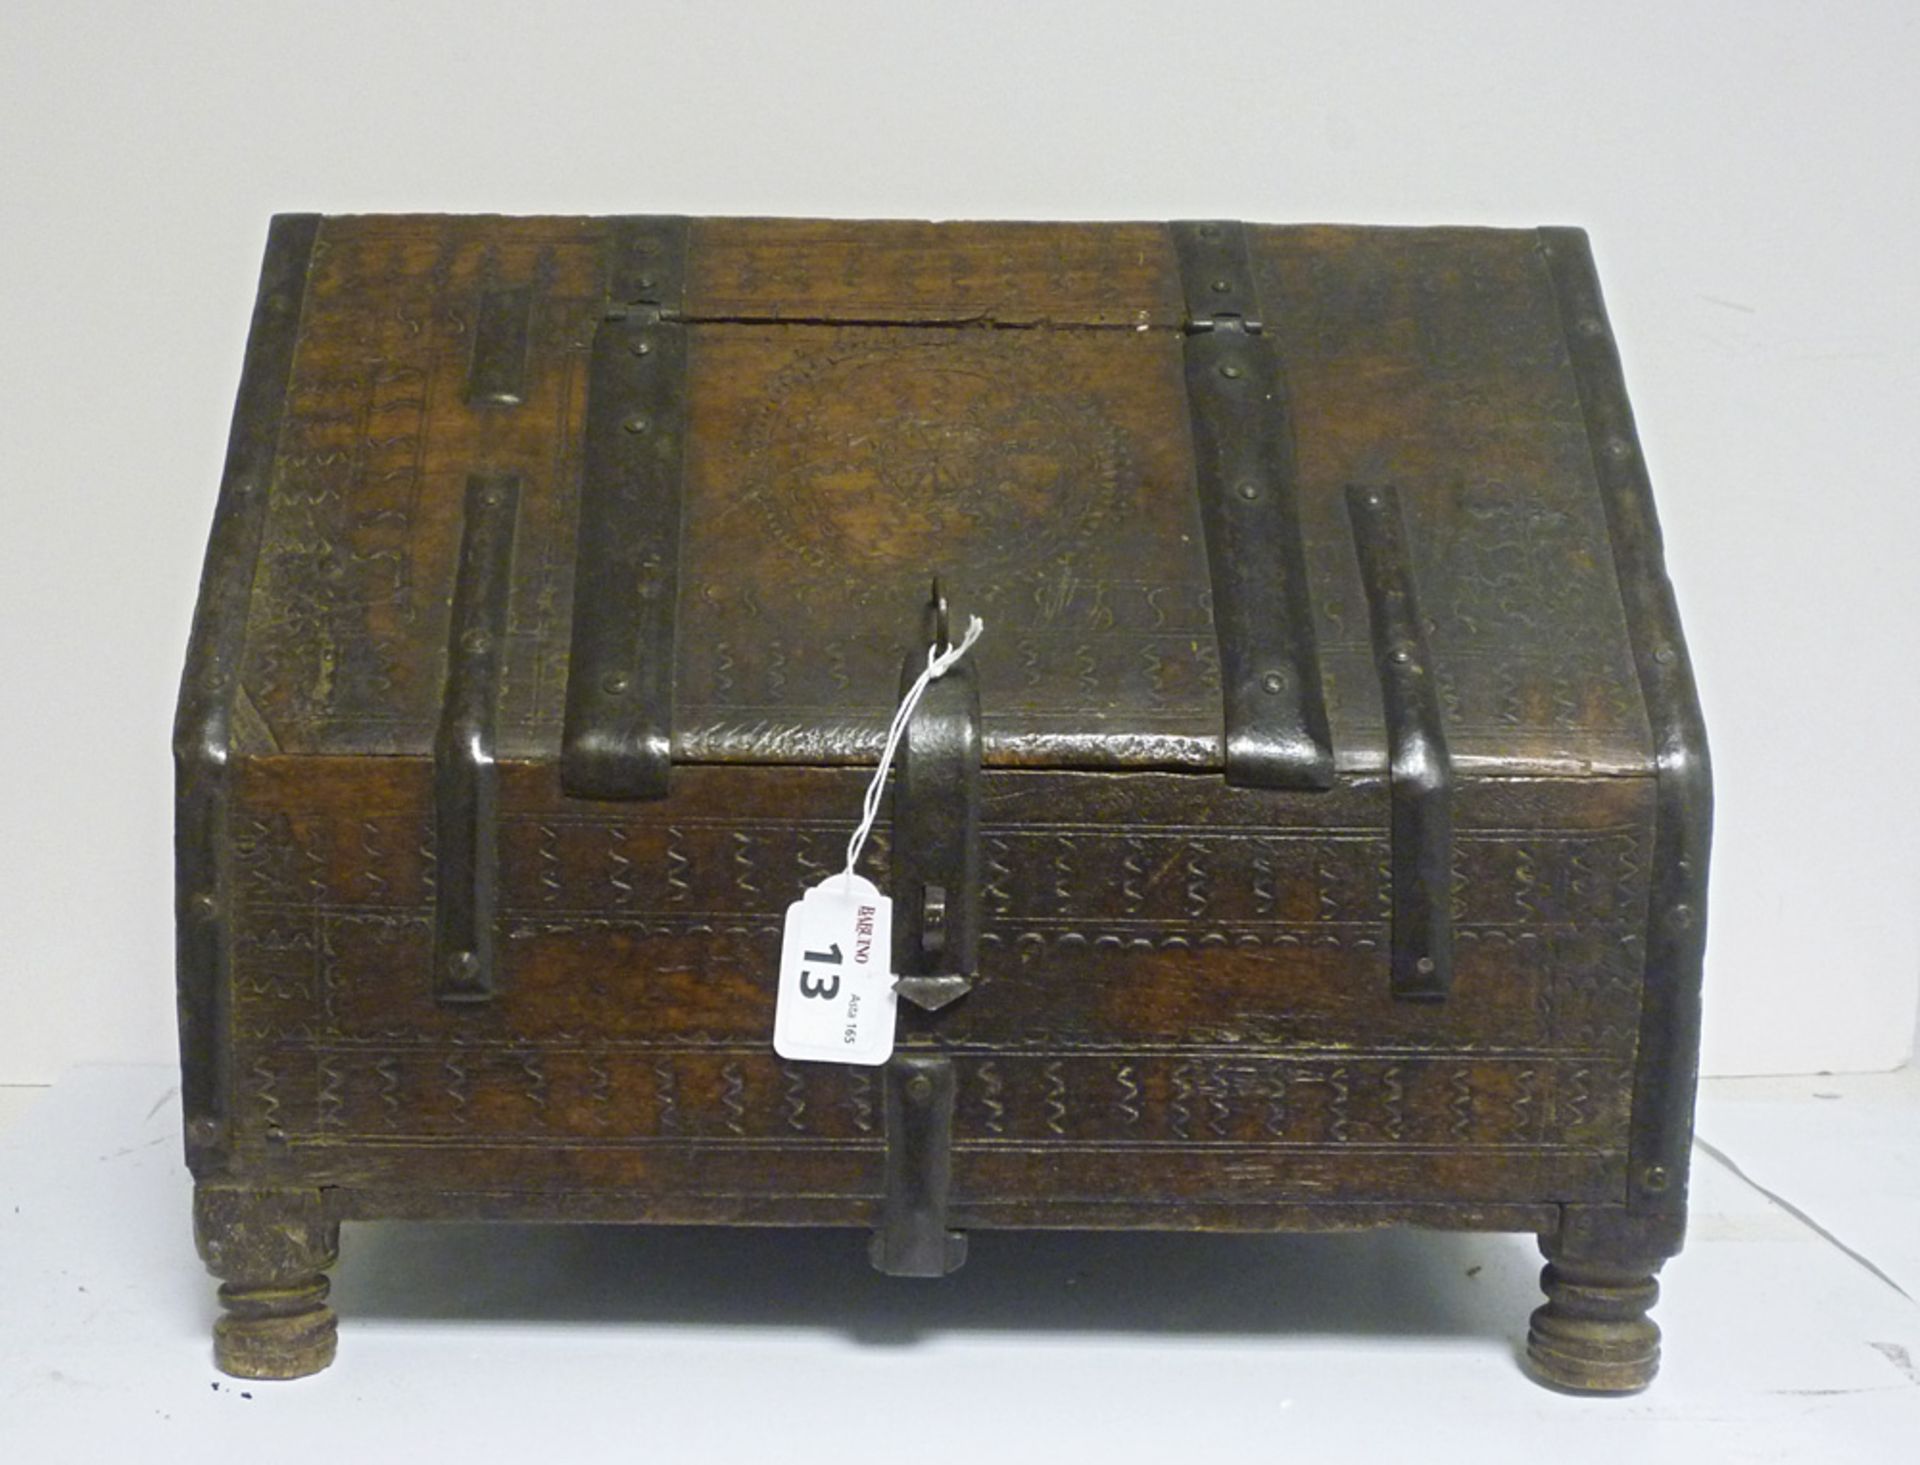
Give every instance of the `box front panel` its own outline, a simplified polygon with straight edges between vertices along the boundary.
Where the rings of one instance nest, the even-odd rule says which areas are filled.
[[[1531,1202],[1618,1197],[1631,1093],[1651,826],[1649,779],[1484,781],[1462,785],[1456,818],[1454,993],[1441,1005],[1398,1003],[1388,993],[1385,785],[1351,780],[1325,795],[1233,791],[1208,775],[1003,772],[989,776],[984,813],[985,929],[977,989],[941,1015],[903,1017],[902,1040],[949,1051],[957,1073],[956,1211],[1039,1222],[1089,1206],[1120,1205],[1131,1224],[1182,1224],[1182,1207],[1292,1201]],[[865,1220],[880,1190],[884,1136],[876,1071],[779,1060],[769,1046],[780,924],[787,902],[838,865],[867,776],[859,769],[680,767],[664,802],[616,806],[561,799],[549,769],[509,764],[503,781],[498,995],[486,1003],[441,1005],[432,996],[434,870],[429,763],[424,760],[281,757],[242,763],[234,823],[234,1137],[242,1170],[376,1190],[619,1193],[631,1214],[668,1218]],[[885,821],[870,863],[885,888]]]

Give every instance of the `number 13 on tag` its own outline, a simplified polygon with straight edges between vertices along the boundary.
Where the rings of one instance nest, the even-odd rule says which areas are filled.
[[[781,1058],[872,1065],[884,1064],[892,1054],[898,1001],[891,969],[891,902],[869,881],[857,875],[837,874],[809,889],[787,911],[779,972],[773,1040],[774,1049]]]

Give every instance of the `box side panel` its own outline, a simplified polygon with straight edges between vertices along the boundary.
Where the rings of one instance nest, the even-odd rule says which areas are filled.
[[[1202,1206],[1335,1200],[1509,1204],[1620,1197],[1638,1024],[1651,810],[1650,779],[1474,781],[1462,786],[1457,828],[1455,993],[1436,1007],[1389,997],[1383,786],[1350,780],[1328,795],[1249,795],[1205,776],[999,773],[989,776],[984,817],[987,888],[981,979],[972,995],[908,1038],[952,1053],[959,1082],[955,1205],[1031,1222],[1060,1207],[1142,1206],[1140,1224],[1173,1223],[1166,1199]],[[787,903],[837,865],[865,779],[860,770],[688,768],[661,804],[617,806],[561,800],[549,769],[510,764],[503,777],[498,997],[454,1008],[433,1001],[430,766],[423,760],[267,758],[244,765],[236,820],[235,1066],[246,1167],[341,1187],[590,1191],[799,1217],[831,1201],[855,1219],[878,1193],[884,1133],[875,1074],[852,1067],[781,1062],[769,1049],[780,922]]]
[[[1645,987],[1634,1111],[1630,1204],[1636,1221],[1661,1249],[1677,1250],[1685,1222],[1700,1044],[1701,1004],[1713,800],[1711,767],[1702,711],[1664,555],[1652,490],[1587,240],[1577,229],[1541,230],[1540,250],[1551,271],[1565,333],[1570,374],[1576,382],[1586,419],[1594,482],[1605,505],[1638,677],[1655,734],[1657,754],[1657,836],[1651,856]]]
[[[172,738],[176,785],[176,985],[187,1158],[196,1175],[217,1170],[230,1136],[229,1000],[232,984],[233,896],[228,854],[232,752],[245,697],[239,681],[249,600],[256,574],[272,477],[318,220],[314,215],[277,217],[271,225],[180,689]]]

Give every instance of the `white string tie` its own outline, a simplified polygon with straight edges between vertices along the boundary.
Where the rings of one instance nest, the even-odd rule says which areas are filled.
[[[843,884],[854,874],[858,859],[875,823],[890,767],[907,724],[930,683],[952,668],[978,640],[984,629],[982,619],[971,615],[964,638],[943,652],[930,645],[927,665],[903,698],[891,722],[881,758],[865,795],[862,820],[849,841],[845,867],[841,876]]]

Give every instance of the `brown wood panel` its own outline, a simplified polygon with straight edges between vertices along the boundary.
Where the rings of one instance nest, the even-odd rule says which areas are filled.
[[[983,691],[984,736],[993,763],[1208,767],[1217,762],[1221,709],[1207,566],[1195,498],[1178,340],[1166,333],[709,326],[696,329],[678,631],[674,757],[689,761],[840,763],[876,761],[898,693],[901,664],[936,574],[958,615],[980,614],[989,627],[974,656]]]
[[[998,766],[1218,767],[1220,713],[1208,576],[1197,525],[1177,322],[1162,226],[825,224],[803,221],[702,221],[692,230],[690,312],[827,325],[696,325],[689,388],[687,523],[677,637],[677,759],[818,763],[870,759],[927,577],[943,571],[959,605],[989,618],[981,656],[987,759]],[[610,270],[607,220],[362,217],[323,223],[283,424],[235,714],[241,747],[258,751],[424,754],[437,716],[461,489],[472,472],[514,472],[523,478],[499,727],[506,756],[553,757],[565,690],[588,343]],[[1286,378],[1307,555],[1338,758],[1348,772],[1380,768],[1385,748],[1349,529],[1338,505],[1347,482],[1392,481],[1403,491],[1455,762],[1497,772],[1641,771],[1652,758],[1574,385],[1534,234],[1515,231],[1254,229],[1263,311]],[[468,401],[466,382],[483,301],[507,289],[527,295],[529,344],[520,406]],[[1016,328],[997,304],[1036,290],[1074,305]],[[1070,329],[1124,296],[1147,329]]]
[[[691,318],[1118,327],[1132,329],[1179,326],[1184,317],[1176,265],[1166,225],[1158,223],[941,222],[715,218],[696,221],[693,231],[686,308]]]
[[[1624,1160],[1602,1152],[1294,1153],[1248,1150],[1227,1157],[1191,1149],[1152,1152],[1092,1149],[1033,1151],[959,1148],[954,1155],[955,1207],[1018,1207],[1033,1213],[1101,1204],[1130,1206],[1145,1224],[1160,1207],[1342,1202],[1357,1195],[1373,1203],[1517,1204],[1617,1199]],[[365,1141],[351,1146],[300,1142],[248,1158],[286,1183],[415,1190],[501,1186],[556,1192],[611,1191],[650,1198],[650,1210],[758,1205],[771,1220],[791,1201],[811,1223],[859,1224],[882,1189],[880,1147],[562,1144],[403,1146]]]
[[[1459,970],[1453,998],[1437,1007],[1395,1002],[1388,994],[1380,784],[1351,780],[1329,794],[1251,794],[1206,776],[1005,773],[988,778],[984,827],[989,880],[981,981],[929,1037],[956,1057],[958,1148],[1125,1151],[1107,1199],[1153,1190],[1179,1151],[1274,1153],[1332,1156],[1291,1174],[1361,1177],[1396,1156],[1415,1155],[1402,1198],[1445,1199],[1446,1155],[1562,1188],[1474,1193],[1478,1199],[1593,1198],[1592,1176],[1614,1175],[1627,1120],[1637,1019],[1649,779],[1479,781],[1463,787],[1458,814]],[[664,803],[621,807],[561,799],[548,766],[508,765],[503,788],[501,992],[493,1002],[455,1009],[432,1001],[430,767],[423,760],[249,759],[240,767],[235,832],[235,1101],[242,1144],[267,1157],[312,1142],[349,1178],[372,1150],[436,1156],[480,1141],[507,1156],[537,1146],[655,1150],[695,1138],[718,1150],[879,1144],[878,1086],[869,1070],[779,1061],[768,1047],[780,918],[787,903],[838,859],[865,779],[860,770],[688,768]]]
[[[1370,746],[1379,722],[1379,687],[1342,497],[1348,484],[1393,485],[1409,519],[1409,547],[1454,759],[1461,767],[1519,766],[1568,772],[1649,768],[1651,739],[1630,652],[1580,405],[1536,233],[1510,230],[1259,227],[1251,235],[1268,327],[1286,367],[1302,512],[1335,743],[1341,750]]]

